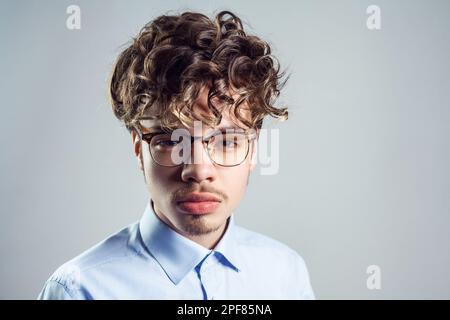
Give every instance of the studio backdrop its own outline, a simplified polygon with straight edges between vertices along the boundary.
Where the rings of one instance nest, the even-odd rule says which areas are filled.
[[[275,135],[267,137],[269,150],[260,154],[258,165],[250,178],[247,192],[235,215],[238,224],[286,243],[298,252],[306,262],[317,299],[450,299],[450,41],[450,1],[364,0],[326,1],[175,1],[75,0],[71,1],[1,0],[0,5],[1,178],[0,187],[0,299],[35,299],[46,280],[57,267],[125,226],[138,221],[149,198],[133,152],[130,134],[114,117],[108,98],[108,82],[115,59],[145,23],[162,14],[198,11],[211,17],[221,10],[230,10],[239,15],[248,31],[268,41],[289,79],[277,102],[290,108],[287,122],[265,121],[264,128],[274,128]],[[280,142],[271,144],[271,137]]]

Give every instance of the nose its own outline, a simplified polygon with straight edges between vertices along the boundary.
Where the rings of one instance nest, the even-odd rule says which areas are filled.
[[[182,175],[181,177],[184,182],[195,182],[199,183],[206,180],[211,182],[215,180],[216,176],[216,168],[211,160],[204,147],[202,141],[197,140],[192,143],[191,148],[191,155],[187,163],[183,164]]]

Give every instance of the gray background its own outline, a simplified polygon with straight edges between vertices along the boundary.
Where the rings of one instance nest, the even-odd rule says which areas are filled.
[[[307,262],[316,296],[320,299],[381,299],[450,298],[450,204],[449,135],[450,105],[449,74],[450,2],[446,1],[159,1],[4,1],[0,2],[1,57],[0,62],[1,113],[0,274],[0,298],[35,298],[50,274],[60,265],[141,216],[148,198],[142,175],[132,154],[131,137],[113,116],[107,98],[107,81],[114,60],[124,44],[149,20],[168,11],[198,10],[211,16],[223,8],[233,10],[242,17],[250,31],[269,41],[281,62],[293,75],[280,101],[290,107],[290,121],[273,126],[280,128],[281,154],[279,175],[264,176],[255,171],[245,198],[236,213],[237,223],[273,237],[295,248]],[[372,3],[381,7],[382,30],[371,31],[366,28],[366,7]],[[82,29],[75,32],[66,28],[66,7],[77,3],[81,8]],[[373,264],[380,266],[382,274],[382,290],[368,290],[366,268]]]

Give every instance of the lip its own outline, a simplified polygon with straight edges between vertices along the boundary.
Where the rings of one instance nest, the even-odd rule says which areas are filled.
[[[189,193],[177,201],[178,203],[183,202],[206,202],[204,201],[213,202],[221,202],[221,199],[211,193]]]
[[[177,205],[180,210],[185,213],[190,214],[206,214],[211,213],[217,209],[220,205],[221,199],[213,194],[209,193],[189,193],[177,201]]]

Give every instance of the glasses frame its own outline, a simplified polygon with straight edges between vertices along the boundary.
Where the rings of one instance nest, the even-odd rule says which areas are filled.
[[[241,164],[247,159],[252,141],[256,139],[257,135],[255,129],[250,129],[244,130],[237,132],[246,136],[248,142],[246,151],[245,156],[242,161],[236,164],[230,165],[225,165],[218,163],[211,158],[209,144],[212,138],[217,135],[226,133],[227,128],[225,131],[221,131],[220,130],[215,130],[208,134],[204,136],[190,136],[191,142],[190,140],[191,145],[197,140],[201,140],[203,147],[207,154],[209,159],[215,164],[222,167],[233,167],[237,166]],[[162,134],[167,134],[171,132],[160,131],[148,133],[142,133],[139,123],[133,127],[138,134],[141,144],[143,140],[148,144],[149,148],[149,152],[153,162],[160,166],[165,167],[175,167],[180,166],[185,164],[183,161],[179,164],[169,165],[165,165],[160,163],[156,161],[154,156],[151,150],[151,140],[156,136]]]

